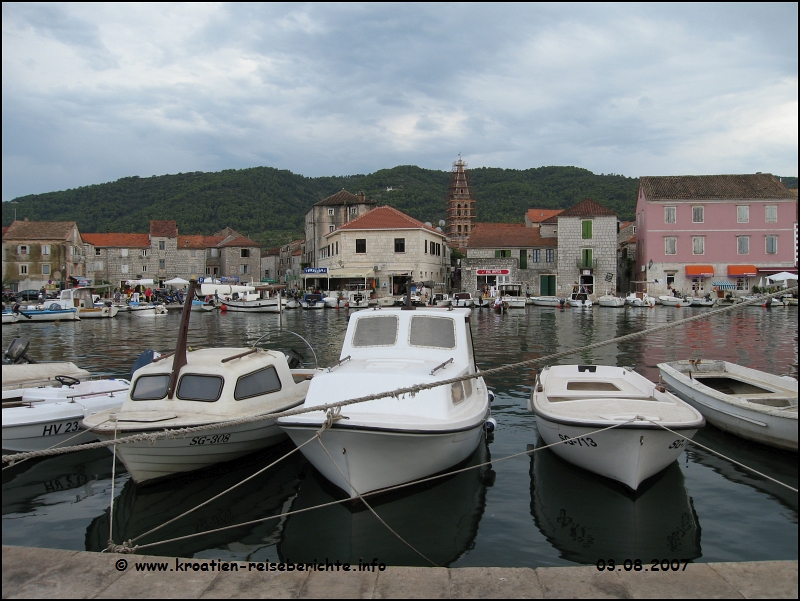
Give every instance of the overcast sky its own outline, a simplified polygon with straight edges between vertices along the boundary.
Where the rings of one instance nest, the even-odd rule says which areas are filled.
[[[626,176],[763,172],[798,175],[798,4],[783,4],[343,4],[57,4],[3,3],[2,150],[2,199],[104,182],[127,176],[270,166],[309,176],[368,173],[406,163],[445,171],[460,151],[469,165],[525,169],[547,165],[572,165]]]

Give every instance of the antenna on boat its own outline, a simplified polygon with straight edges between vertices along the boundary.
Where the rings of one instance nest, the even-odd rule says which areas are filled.
[[[173,399],[179,374],[182,367],[187,364],[187,359],[186,355],[188,334],[189,320],[191,312],[192,302],[195,297],[198,281],[192,278],[189,283],[189,288],[184,303],[178,337],[168,389],[167,395],[170,400]]]

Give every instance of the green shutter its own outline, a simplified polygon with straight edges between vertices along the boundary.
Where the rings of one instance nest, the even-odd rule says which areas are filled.
[[[519,269],[527,269],[527,251],[525,250],[520,250]]]
[[[592,239],[592,220],[586,220],[582,222],[582,239]]]
[[[495,250],[495,258],[501,258],[501,250]]]

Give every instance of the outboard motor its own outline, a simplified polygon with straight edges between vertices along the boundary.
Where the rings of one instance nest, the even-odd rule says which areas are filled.
[[[26,353],[29,346],[29,340],[22,338],[14,338],[2,356],[2,364],[9,364],[35,363],[35,361],[27,357]]]
[[[134,363],[128,380],[132,380],[135,372],[139,369],[153,362],[153,360],[160,356],[160,353],[153,350],[147,350],[140,354],[140,355]]]

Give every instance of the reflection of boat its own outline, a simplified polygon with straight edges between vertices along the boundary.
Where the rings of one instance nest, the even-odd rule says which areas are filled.
[[[112,462],[108,452],[104,449],[89,449],[72,453],[22,462],[3,470],[2,507],[2,515],[27,514],[56,503],[73,504],[98,492],[103,492],[110,479],[112,470]],[[117,474],[124,473],[124,468],[118,464]],[[74,491],[69,495],[59,494],[66,491]]]
[[[528,406],[536,415],[539,433],[548,444],[566,441],[553,447],[554,452],[575,465],[621,482],[634,490],[646,479],[664,469],[680,455],[686,442],[675,433],[662,429],[661,425],[689,438],[704,424],[703,417],[692,407],[628,368],[588,365],[562,365],[543,369],[538,375]],[[591,434],[596,430],[619,424],[614,430]]]
[[[674,390],[676,394],[699,410],[710,423],[721,429],[746,439],[779,448],[796,452],[798,448],[798,381],[788,376],[777,376],[724,361],[709,360],[703,361],[684,360],[658,364],[662,380]]]
[[[490,467],[486,466],[397,491],[367,498],[370,504],[386,523],[424,555],[440,566],[448,566],[473,547],[486,503],[486,490],[494,474]],[[327,557],[354,564],[360,559],[373,558],[379,548],[380,561],[389,565],[420,565],[423,560],[390,532],[361,504],[342,503],[289,516],[277,551],[282,561],[302,562]],[[290,510],[298,510],[334,501],[341,496],[341,492],[330,485],[317,473],[310,472],[301,484]],[[477,450],[464,465],[477,465],[488,461],[488,447],[482,440]]]
[[[209,499],[236,484],[290,450],[286,444],[241,459],[144,487],[128,479],[115,501],[113,535],[117,542],[134,538],[196,506],[203,500]],[[244,483],[231,492],[136,542],[142,544],[183,536],[282,513],[295,495],[300,481],[303,462],[298,454],[293,454],[257,477]],[[147,553],[188,558],[209,549],[243,552],[250,547],[253,551],[277,542],[281,535],[286,517],[240,528],[236,528],[147,548]],[[86,531],[86,551],[102,551],[108,547],[109,513],[105,511],[91,522]],[[106,463],[110,466],[110,459],[106,451]]]
[[[214,424],[218,425],[195,435],[172,437],[155,441],[146,440],[118,446],[117,452],[134,480],[139,483],[231,460],[280,442],[285,436],[273,419],[266,419],[270,414],[292,408],[302,403],[315,370],[290,370],[286,355],[280,352],[254,348],[209,348],[186,352],[191,302],[197,284],[193,279],[184,307],[176,349],[171,361],[157,360],[135,371],[130,391],[120,410],[100,412],[84,420],[84,424],[104,439]],[[265,418],[237,424],[239,420],[261,417]]]
[[[342,416],[321,434],[322,445],[317,441],[303,447],[302,452],[323,475],[352,496],[410,481],[447,469],[469,457],[478,445],[485,421],[489,418],[489,394],[483,379],[476,378],[417,392],[400,400],[391,396],[348,406],[342,410]],[[471,309],[386,309],[355,313],[350,318],[339,362],[313,379],[303,408],[308,408],[410,386],[434,383],[476,372],[469,321]],[[315,436],[327,417],[321,410],[278,419],[278,423],[292,438],[298,446]]]
[[[554,307],[560,308],[565,306],[566,302],[566,299],[560,298],[553,296],[534,296],[529,299],[533,305],[537,306]]]
[[[531,513],[537,527],[564,559],[582,564],[594,564],[599,559],[613,559],[621,568],[625,560],[641,559],[643,563],[652,559],[675,558],[690,560],[701,556],[700,525],[685,486],[680,466],[675,462],[632,495],[626,488],[571,465],[546,449],[533,453],[531,457]]]

